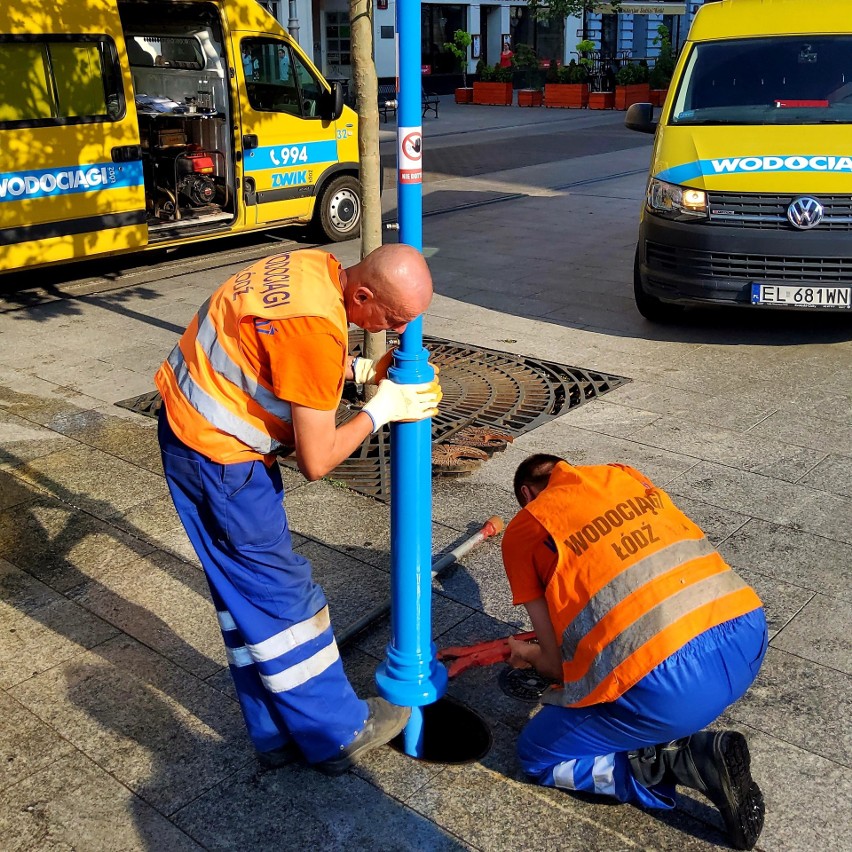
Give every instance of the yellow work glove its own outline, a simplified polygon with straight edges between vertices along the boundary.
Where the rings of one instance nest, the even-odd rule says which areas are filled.
[[[399,384],[385,379],[379,383],[377,392],[373,397],[362,409],[372,419],[374,433],[384,425],[391,422],[408,421],[418,421],[438,414],[438,406],[443,396],[439,385],[436,381],[417,384]]]
[[[389,349],[378,361],[358,355],[352,360],[352,369],[355,383],[376,385],[387,377],[388,369],[393,365],[393,357],[395,349]],[[432,364],[436,377],[440,370],[436,365]]]

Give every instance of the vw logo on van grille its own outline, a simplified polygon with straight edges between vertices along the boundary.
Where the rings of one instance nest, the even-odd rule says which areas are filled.
[[[801,197],[794,200],[789,206],[787,210],[787,217],[792,226],[801,230],[806,230],[814,228],[822,221],[824,213],[823,205],[816,199],[812,197]]]

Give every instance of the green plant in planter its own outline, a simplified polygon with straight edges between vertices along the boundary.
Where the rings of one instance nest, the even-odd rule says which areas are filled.
[[[589,71],[586,65],[578,63],[572,59],[568,64],[560,69],[558,82],[568,84],[584,84],[588,83],[590,78]]]
[[[493,67],[485,63],[484,59],[480,59],[477,65],[476,70],[477,76],[480,82],[491,82],[495,80]]]
[[[647,79],[643,70],[638,63],[626,63],[619,68],[615,75],[615,84],[624,86],[642,83]]]
[[[649,74],[649,81],[653,89],[667,89],[673,76],[675,65],[675,58],[668,28],[661,24],[657,29],[658,36],[653,41],[654,45],[659,45],[659,52],[654,65]]]
[[[538,56],[535,51],[530,45],[524,44],[518,44],[514,50],[514,55],[512,61],[514,66],[523,72],[526,85],[528,89],[539,88],[535,86],[539,64]]]
[[[555,83],[559,82],[559,68],[557,65],[556,60],[551,59],[547,68],[545,78],[545,83]]]
[[[512,83],[513,71],[512,67],[502,67],[498,61],[491,70],[493,76],[489,78],[495,82],[504,83]]]
[[[453,41],[444,43],[444,48],[454,56],[457,66],[461,71],[462,77],[463,88],[468,88],[467,83],[468,51],[472,41],[471,35],[464,30],[459,29],[454,32]]]

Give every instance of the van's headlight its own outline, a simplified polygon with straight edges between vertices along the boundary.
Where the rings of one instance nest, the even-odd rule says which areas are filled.
[[[648,210],[657,215],[673,219],[702,218],[707,216],[707,197],[705,191],[680,186],[653,178],[649,182],[646,203]]]

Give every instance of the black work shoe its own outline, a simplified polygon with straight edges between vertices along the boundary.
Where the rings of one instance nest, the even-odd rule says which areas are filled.
[[[301,760],[301,753],[294,743],[290,742],[278,749],[256,753],[258,761],[263,769],[276,769],[296,762]]]
[[[348,746],[342,747],[338,756],[311,765],[325,774],[335,776],[343,773],[352,766],[356,758],[370,750],[387,743],[403,730],[410,717],[410,708],[396,706],[379,697],[367,698],[369,715],[363,728]]]
[[[681,748],[681,757],[687,757],[683,752],[688,752],[688,760],[676,760],[669,764],[674,771],[676,783],[697,789],[709,798],[721,812],[733,848],[748,850],[753,848],[763,828],[765,808],[762,792],[750,775],[750,756],[745,736],[735,731],[718,732],[700,732],[691,736],[686,746]]]

